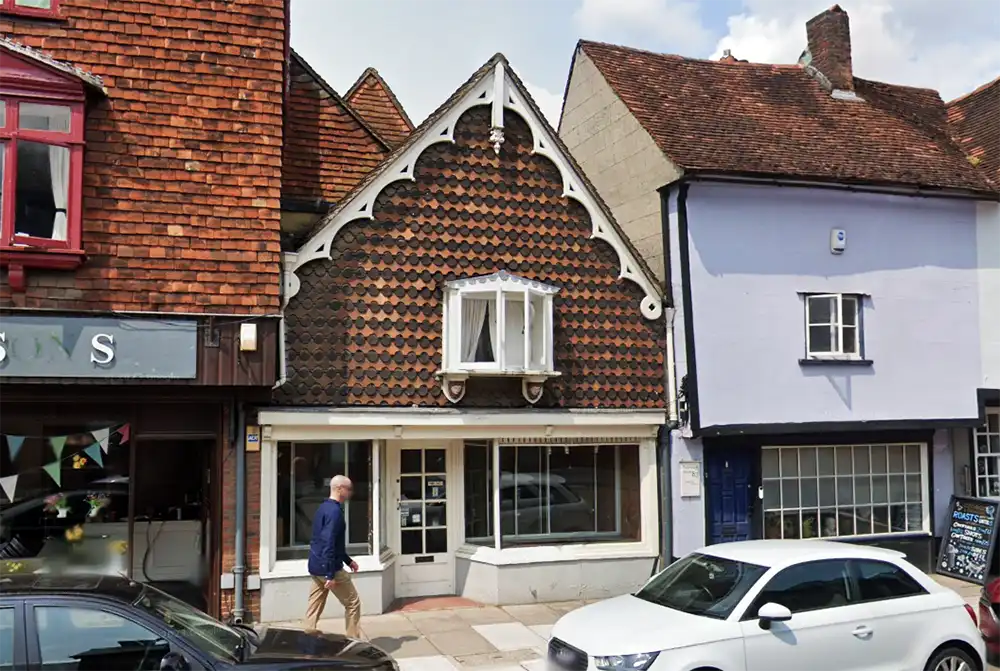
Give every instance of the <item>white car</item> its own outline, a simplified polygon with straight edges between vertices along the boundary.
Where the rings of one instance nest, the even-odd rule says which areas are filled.
[[[971,607],[956,593],[940,585],[905,560],[904,554],[884,549],[826,541],[763,540],[713,545],[682,558],[649,580],[638,592],[586,606],[562,617],[552,630],[548,656],[550,669],[578,671],[983,671],[986,651]]]

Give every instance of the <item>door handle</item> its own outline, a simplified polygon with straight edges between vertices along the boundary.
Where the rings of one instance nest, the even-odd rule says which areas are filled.
[[[852,633],[856,637],[860,639],[865,639],[870,638],[873,633],[872,629],[864,625],[860,625],[854,629]]]

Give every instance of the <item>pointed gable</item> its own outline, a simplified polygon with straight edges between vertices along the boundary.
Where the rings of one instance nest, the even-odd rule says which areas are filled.
[[[380,135],[394,147],[402,143],[414,128],[413,124],[389,86],[374,68],[368,68],[362,74],[349,91],[346,97],[347,101]]]
[[[282,200],[291,201],[336,203],[359,184],[389,153],[389,146],[297,53],[291,52],[289,88],[282,153]]]
[[[545,393],[534,407],[584,407],[663,408],[663,296],[653,278],[501,54],[488,62],[325,218],[285,264],[288,382],[278,392],[279,403],[300,405],[449,406],[441,386],[444,291],[456,280],[510,277],[558,289],[553,315],[555,376],[545,383]],[[524,406],[521,381],[509,375],[472,379],[461,404],[471,407]]]
[[[983,171],[1000,189],[1000,76],[973,91],[952,101],[947,104],[947,118],[949,129],[955,141],[973,164]]]

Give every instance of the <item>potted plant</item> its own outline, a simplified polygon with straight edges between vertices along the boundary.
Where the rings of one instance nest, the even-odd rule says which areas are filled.
[[[110,503],[110,499],[107,494],[101,493],[91,493],[87,495],[86,500],[89,506],[88,517],[91,518],[96,517],[100,511]]]
[[[70,511],[70,507],[67,499],[65,495],[61,493],[53,494],[45,498],[45,512],[56,512],[58,518],[66,518]]]

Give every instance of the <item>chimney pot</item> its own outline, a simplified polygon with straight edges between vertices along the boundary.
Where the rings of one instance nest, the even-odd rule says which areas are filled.
[[[811,66],[823,74],[836,90],[854,91],[849,16],[838,4],[834,6],[809,20],[806,24],[808,50],[811,57]]]

